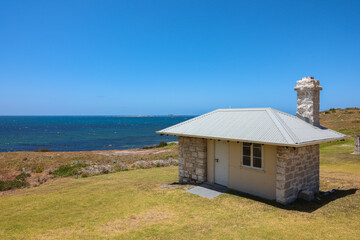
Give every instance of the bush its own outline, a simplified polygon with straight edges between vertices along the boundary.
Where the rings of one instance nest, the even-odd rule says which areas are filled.
[[[28,183],[24,181],[14,180],[0,180],[0,191],[4,191],[17,188],[23,187],[27,185]]]
[[[82,173],[81,176],[82,178],[86,178],[90,176],[89,175],[88,173]]]
[[[156,145],[146,146],[145,146],[140,149],[151,149],[160,147],[164,147],[168,145],[167,142],[160,142],[160,143]]]
[[[41,173],[45,170],[43,168],[39,167],[37,167],[34,171],[34,173]]]
[[[329,111],[325,111],[325,114],[330,114],[330,112]]]
[[[85,164],[77,163],[79,164],[69,165],[64,165],[59,167],[52,172],[50,173],[55,177],[65,177],[72,176],[80,174],[81,168],[86,167],[86,164]]]
[[[45,149],[39,149],[37,150],[33,151],[35,152],[53,152],[53,150]]]
[[[32,176],[28,173],[22,173],[18,175],[14,178],[17,180],[19,180],[25,182],[27,177],[28,177]]]
[[[158,147],[164,147],[168,145],[167,142],[160,142],[158,145]]]

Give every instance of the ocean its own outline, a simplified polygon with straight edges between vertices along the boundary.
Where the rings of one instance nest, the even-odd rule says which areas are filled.
[[[0,152],[17,151],[32,151],[40,149],[47,149],[55,151],[81,151],[127,149],[137,148],[145,146],[157,144],[163,141],[168,142],[173,141],[177,141],[177,137],[171,136],[161,136],[154,132],[192,118],[194,116],[170,116],[148,117],[97,116],[0,116]]]

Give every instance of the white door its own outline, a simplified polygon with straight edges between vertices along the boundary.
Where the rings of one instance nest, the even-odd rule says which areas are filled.
[[[215,141],[215,183],[225,186],[229,185],[228,184],[228,151],[229,151],[228,147],[228,143],[225,141]]]

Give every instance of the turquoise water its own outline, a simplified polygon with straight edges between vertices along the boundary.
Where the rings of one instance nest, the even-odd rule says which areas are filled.
[[[156,144],[162,141],[177,141],[177,137],[169,136],[160,136],[154,132],[172,125],[192,118],[192,116],[141,117],[80,116],[0,116],[0,152],[13,151],[31,151],[44,148],[56,151],[79,151],[102,150],[127,149],[136,148],[144,146]]]

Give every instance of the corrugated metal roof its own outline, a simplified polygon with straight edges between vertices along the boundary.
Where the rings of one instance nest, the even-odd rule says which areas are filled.
[[[189,120],[159,131],[156,133],[180,136],[184,136],[239,141],[245,141],[277,145],[292,146],[299,146],[313,144],[330,141],[344,139],[349,136],[321,127],[316,127],[306,122],[295,116],[270,108],[245,108],[243,109],[219,109]]]

